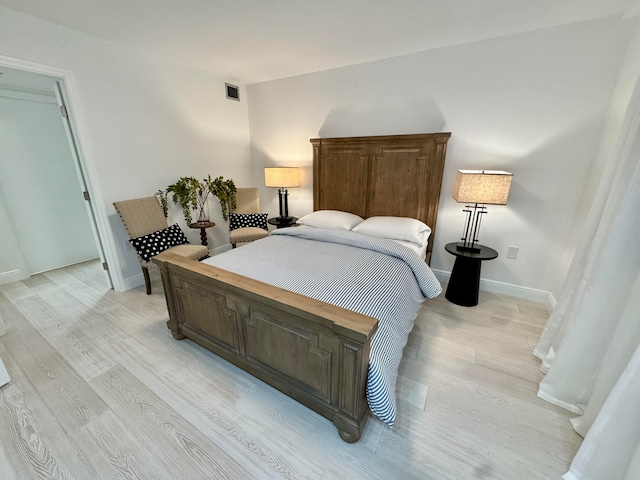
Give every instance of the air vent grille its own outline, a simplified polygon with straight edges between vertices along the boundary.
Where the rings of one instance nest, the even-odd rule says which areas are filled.
[[[225,83],[226,91],[226,97],[233,100],[240,101],[239,96],[239,87],[231,84]]]

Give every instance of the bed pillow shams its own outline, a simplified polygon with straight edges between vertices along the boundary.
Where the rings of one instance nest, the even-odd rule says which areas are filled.
[[[363,219],[357,215],[343,211],[333,210],[318,210],[297,220],[296,224],[320,228],[351,230],[357,225],[364,221]]]
[[[381,237],[410,242],[420,245],[426,244],[431,233],[430,227],[417,219],[405,217],[379,216],[374,216],[365,220],[353,228],[352,231]]]
[[[139,237],[129,240],[140,257],[145,261],[149,261],[154,256],[170,248],[175,246],[189,243],[186,237],[177,223],[167,228]]]

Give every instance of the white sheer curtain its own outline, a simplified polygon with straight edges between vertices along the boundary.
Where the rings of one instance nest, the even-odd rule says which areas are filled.
[[[540,384],[538,396],[579,414],[572,422],[575,430],[585,438],[570,468],[563,478],[567,480],[623,480],[640,479],[640,104],[637,86],[630,101],[618,148],[607,165],[585,229],[585,237],[575,256],[560,297],[534,353],[542,362],[542,368],[547,374]]]

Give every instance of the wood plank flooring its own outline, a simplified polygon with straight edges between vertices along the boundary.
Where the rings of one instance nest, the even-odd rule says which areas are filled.
[[[560,479],[582,441],[569,424],[570,413],[536,398],[537,384],[542,377],[531,351],[549,315],[542,305],[481,291],[479,306],[468,309],[451,304],[442,296],[424,304],[404,352],[397,386],[398,420],[393,429],[372,418],[358,444],[344,444],[330,422],[188,340],[175,341],[164,323],[168,319],[159,277],[153,277],[153,295],[147,296],[142,287],[122,294],[105,289],[99,262],[89,262],[30,277],[27,281],[0,286],[0,316],[7,325],[7,334],[0,338],[0,355],[13,381],[0,389],[0,479],[318,479],[494,479],[499,480]]]

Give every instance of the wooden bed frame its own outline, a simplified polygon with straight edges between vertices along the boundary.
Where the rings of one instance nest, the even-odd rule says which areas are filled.
[[[229,361],[331,420],[344,441],[355,442],[360,438],[369,415],[365,392],[371,339],[377,328],[375,319],[208,265],[168,253],[161,253],[152,259],[160,268],[169,314],[168,327],[176,339],[188,338]],[[329,209],[348,211],[366,217],[377,215],[407,216],[420,219],[433,228],[427,254],[429,262],[432,249],[448,133],[326,139],[312,139],[314,158],[314,210]]]

